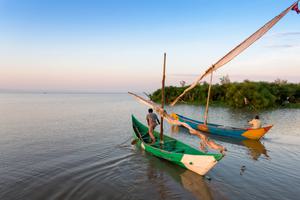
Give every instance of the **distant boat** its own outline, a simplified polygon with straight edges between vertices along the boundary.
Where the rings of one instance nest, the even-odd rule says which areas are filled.
[[[272,127],[274,125],[268,125],[258,129],[246,128],[239,128],[228,126],[221,125],[210,123],[204,124],[204,122],[191,119],[178,114],[173,114],[171,115],[179,120],[179,121],[184,122],[188,124],[193,128],[208,133],[225,137],[230,137],[240,139],[245,139],[258,140],[262,138]]]
[[[157,157],[167,160],[189,170],[190,170],[200,175],[204,175],[217,164],[219,160],[223,159],[223,154],[205,153],[199,150],[193,148],[171,137],[164,135],[164,144],[161,144],[160,141],[159,133],[154,131],[154,135],[157,141],[153,144],[148,144],[152,141],[148,133],[148,127],[144,125],[140,122],[132,115],[132,123],[134,131],[133,137],[137,140],[137,145],[141,147],[141,148]]]

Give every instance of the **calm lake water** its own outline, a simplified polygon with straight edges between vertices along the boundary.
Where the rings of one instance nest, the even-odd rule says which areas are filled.
[[[261,142],[230,140],[225,140],[221,138],[213,138],[219,143],[227,147],[227,154],[208,175],[210,178],[200,176],[163,160],[154,157],[131,145],[132,134],[131,121],[131,113],[135,114],[140,121],[145,121],[145,115],[148,108],[137,102],[130,96],[126,94],[0,94],[0,200],[42,200],[67,199],[71,200],[90,199],[230,199],[300,199],[300,109],[289,109],[271,110],[260,113],[263,122],[275,125]],[[254,113],[250,113],[245,111],[211,107],[210,111],[209,120],[215,123],[237,126],[245,126],[248,119],[252,118]],[[168,110],[172,110],[196,119],[202,119],[203,107],[180,105]],[[166,134],[171,135],[197,148],[199,141],[197,137],[189,135],[184,129],[180,129],[179,133],[171,133],[169,125],[165,123]]]

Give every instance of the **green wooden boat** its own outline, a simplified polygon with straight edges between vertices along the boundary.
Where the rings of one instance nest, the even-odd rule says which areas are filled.
[[[148,133],[148,127],[144,125],[140,122],[132,115],[132,121],[134,132],[133,136],[137,141],[137,145],[146,151],[157,157],[162,158],[194,172],[200,175],[204,175],[217,164],[217,162],[223,158],[222,154],[205,153],[189,146],[173,138],[164,135],[164,144],[160,144],[159,137],[159,133],[154,131],[154,133],[156,140],[155,144],[150,144],[151,140]]]

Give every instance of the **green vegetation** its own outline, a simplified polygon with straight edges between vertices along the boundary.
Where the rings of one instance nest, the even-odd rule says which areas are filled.
[[[271,83],[269,82],[253,82],[246,80],[240,83],[236,82],[231,83],[228,77],[223,77],[220,84],[212,85],[211,96],[211,105],[229,106],[235,108],[242,108],[247,107],[251,109],[261,109],[279,107],[296,108],[300,108],[300,84],[288,83],[286,81],[278,79]],[[182,98],[182,102],[192,104],[205,104],[209,85],[205,82],[201,85],[199,85],[189,92]],[[189,86],[179,87],[170,86],[165,88],[165,97],[166,103],[170,103],[185,90]],[[161,98],[161,88],[150,95],[151,101],[160,102]]]

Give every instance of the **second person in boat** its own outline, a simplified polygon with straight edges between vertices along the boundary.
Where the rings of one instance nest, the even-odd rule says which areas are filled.
[[[149,134],[152,141],[151,140],[151,144],[155,143],[155,138],[153,132],[155,128],[159,123],[160,125],[160,122],[156,114],[154,112],[153,114],[153,109],[149,108],[151,109],[148,109],[148,113],[146,117],[147,122],[149,129]]]
[[[256,129],[261,128],[261,122],[258,115],[256,115],[255,118],[248,122],[252,129]]]

